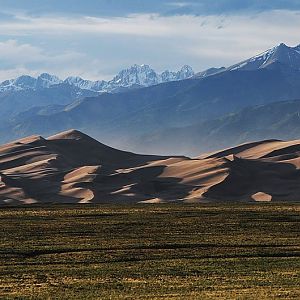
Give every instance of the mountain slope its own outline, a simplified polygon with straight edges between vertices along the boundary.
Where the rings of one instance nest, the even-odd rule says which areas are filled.
[[[5,120],[14,118],[19,114],[36,107],[47,106],[54,106],[56,112],[56,105],[66,105],[86,97],[96,96],[102,93],[115,93],[137,88],[146,87],[164,82],[177,81],[192,77],[194,73],[191,67],[185,66],[177,72],[166,71],[161,74],[157,73],[147,65],[139,66],[135,65],[130,68],[123,70],[110,81],[102,81],[104,80],[95,81],[85,80],[79,77],[68,77],[64,81],[55,76],[45,73],[42,74],[36,78],[24,75],[17,78],[0,83],[0,117]],[[16,118],[20,119],[21,115]]]
[[[298,139],[300,136],[300,100],[286,101],[257,106],[246,108],[239,112],[225,116],[221,118],[202,122],[189,126],[177,128],[160,129],[144,135],[130,139],[126,142],[134,147],[136,145],[140,146],[139,150],[146,153],[173,153],[174,149],[180,153],[187,155],[197,155],[202,152],[212,151],[219,148],[225,148],[247,142],[264,139]]]
[[[139,155],[114,149],[102,144],[80,132],[72,130],[45,139],[39,136],[33,136],[0,146],[0,204],[30,204],[38,202],[47,203],[87,203],[98,202],[102,203],[117,202],[144,202],[148,203],[182,201],[188,202],[219,201],[299,201],[299,189],[300,142],[265,141],[241,146],[194,159],[183,157],[167,156],[169,157]]]
[[[282,68],[286,70],[292,69],[293,70],[300,70],[300,45],[294,47],[290,47],[282,43],[277,46],[251,58],[228,68],[227,70],[255,70],[264,68],[267,69]]]
[[[202,131],[208,136],[215,136],[214,131],[221,123],[215,120],[248,107],[300,98],[300,70],[297,65],[300,54],[297,47],[290,47],[282,44],[262,54],[248,60],[248,67],[243,63],[231,67],[227,69],[213,70],[205,75],[178,81],[169,82],[140,89],[128,90],[118,94],[106,93],[90,98],[82,99],[64,107],[34,109],[17,116],[12,120],[0,126],[1,137],[3,141],[32,134],[47,135],[72,128],[82,130],[111,145],[132,151],[141,151],[145,149],[147,138],[140,143],[134,143],[130,142],[138,136],[146,136],[162,133],[169,128],[180,128],[211,121],[214,123],[206,123]],[[239,128],[235,128],[233,123],[227,135],[219,135],[216,144],[212,139],[199,149],[213,149],[238,142],[248,141],[248,138],[257,137],[247,133],[247,128],[239,124],[240,128],[245,128],[245,135],[239,134]],[[152,71],[146,66],[135,67],[136,71],[124,71],[116,81],[124,79],[123,85],[132,83],[137,81],[141,82],[150,81],[155,77]],[[138,77],[139,70],[145,70],[141,73],[148,75],[145,77]],[[195,145],[190,141],[186,145],[187,150]],[[154,153],[159,153],[162,148],[152,149]],[[182,147],[174,148],[177,153],[181,152]],[[199,148],[197,143],[191,153]],[[189,69],[185,68],[183,72],[188,74]],[[259,136],[259,140],[269,137]],[[160,143],[149,143],[154,146]],[[271,119],[266,114],[266,120]],[[229,137],[230,142],[225,142]],[[135,74],[132,78],[130,74]]]
[[[115,146],[128,146],[114,142],[134,136],[145,134],[172,127],[183,127],[208,120],[212,120],[252,105],[260,105],[272,102],[300,98],[300,72],[295,72],[292,76],[288,76],[280,70],[259,69],[254,71],[237,71],[224,72],[201,79],[192,79],[159,85],[118,94],[104,94],[97,97],[83,100],[66,107],[59,112],[45,116],[34,116],[9,124],[10,131],[9,135],[17,138],[26,135],[35,133],[45,135],[71,128],[76,128],[82,130]]]
[[[98,93],[87,90],[83,90],[76,87],[67,85],[63,83],[53,85],[47,88],[33,89],[29,89],[13,91],[8,91],[0,93],[0,115],[1,119],[7,121],[12,118],[16,117],[18,114],[38,106],[61,105],[65,105],[77,100],[84,98],[98,95]]]

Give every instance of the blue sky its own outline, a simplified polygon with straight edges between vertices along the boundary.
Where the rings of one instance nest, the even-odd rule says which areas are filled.
[[[176,69],[185,64],[190,64],[197,72],[210,67],[227,66],[256,54],[282,42],[293,46],[300,43],[300,0],[276,0],[270,1],[242,0],[189,0],[185,1],[167,0],[24,0],[0,0],[0,80],[11,78],[24,74],[37,75],[43,72],[53,73],[63,78],[70,75],[76,75],[91,79],[109,79],[119,70],[133,64],[149,64],[159,71],[166,69]]]

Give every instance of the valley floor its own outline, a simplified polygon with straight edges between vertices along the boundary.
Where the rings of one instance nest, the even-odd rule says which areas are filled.
[[[294,204],[252,204],[152,205],[118,206],[97,205],[55,206],[16,208],[0,208],[0,299],[199,299],[300,299],[300,205]]]

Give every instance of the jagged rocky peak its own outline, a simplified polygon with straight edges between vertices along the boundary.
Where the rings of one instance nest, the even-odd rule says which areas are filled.
[[[181,80],[189,78],[193,76],[194,72],[191,67],[186,65],[181,68],[178,72],[174,72],[167,70],[160,74],[154,71],[150,66],[145,64],[141,65],[136,65],[136,64],[128,68],[123,70],[111,81],[107,84],[120,87],[127,87],[135,85],[144,86],[149,86],[165,82]]]
[[[92,89],[94,82],[89,80],[85,80],[82,78],[78,76],[69,76],[71,77],[67,77],[64,81],[64,83],[68,84],[72,86],[75,86],[82,89]]]
[[[70,76],[68,77],[64,80],[65,83],[72,84],[79,84],[83,82],[85,80],[80,77],[76,76]]]
[[[189,66],[185,65],[177,72],[165,71],[160,74],[146,64],[138,65],[136,64],[121,71],[110,81],[97,80],[97,81],[86,80],[78,76],[72,76],[68,77],[64,80],[59,79],[57,76],[44,73],[35,78],[30,76],[24,75],[12,80],[7,80],[1,83],[0,84],[0,92],[7,91],[15,91],[28,89],[37,90],[35,89],[47,88],[62,83],[82,89],[89,90],[96,92],[112,92],[121,88],[127,88],[135,86],[141,86],[146,87],[166,82],[186,79],[192,77],[194,73],[193,69]]]
[[[168,70],[167,70],[163,72],[162,72],[160,76],[161,82],[176,81],[177,79],[177,74],[176,72],[172,72]]]
[[[36,78],[34,78],[30,76],[26,75],[22,75],[14,80],[10,80],[10,83],[18,87],[25,89],[34,87],[36,84]]]
[[[109,83],[110,84],[116,85],[120,87],[126,87],[134,85],[149,86],[157,83],[158,82],[158,78],[156,72],[148,65],[136,65],[136,64],[128,68],[123,70],[119,72],[119,74],[112,79]]]
[[[46,73],[43,73],[37,77],[36,82],[36,88],[48,88],[51,86],[62,83],[62,80],[57,77],[57,76]]]
[[[192,68],[193,67],[187,66],[189,65],[184,65],[178,72],[174,72],[167,70],[160,74],[161,83],[162,82],[175,81],[187,79],[193,77],[195,74]]]
[[[67,77],[64,81],[64,83],[77,87],[81,89],[89,90],[99,92],[101,92],[105,86],[106,86],[107,82],[102,80],[96,81],[86,80],[80,77],[76,76],[69,76],[71,77]]]
[[[44,81],[48,81],[52,83],[57,83],[61,82],[61,81],[57,76],[46,73],[43,73],[41,74],[36,78]]]
[[[62,82],[57,76],[51,75],[47,73],[43,73],[36,78],[33,77],[28,75],[24,75],[20,76],[15,79],[7,80],[1,83],[0,86],[0,91],[11,91],[24,90],[31,89],[48,88],[53,85],[58,84]]]
[[[194,71],[193,71],[192,67],[188,66],[189,65],[184,65],[178,73],[178,78],[181,79],[186,79],[191,77],[195,75]]]

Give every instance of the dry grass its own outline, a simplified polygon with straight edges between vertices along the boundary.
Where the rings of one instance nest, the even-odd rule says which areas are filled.
[[[0,297],[6,299],[18,298],[23,299],[216,299],[300,299],[300,206],[296,204],[257,204],[176,205],[96,206],[57,206],[17,208],[0,208],[0,255]]]

